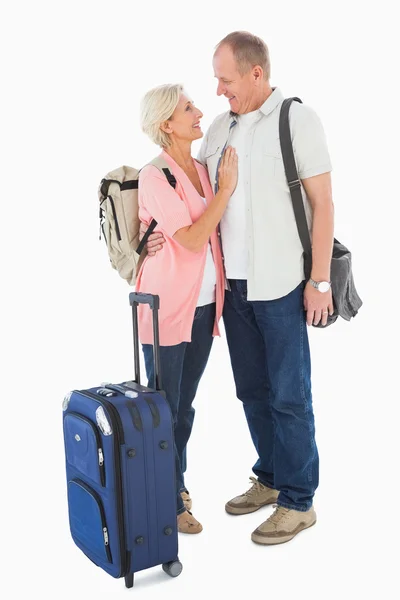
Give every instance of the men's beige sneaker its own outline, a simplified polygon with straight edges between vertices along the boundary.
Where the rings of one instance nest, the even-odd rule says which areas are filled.
[[[186,510],[190,511],[192,507],[192,500],[188,492],[182,490],[181,495]]]
[[[225,509],[229,514],[238,515],[246,514],[254,512],[261,508],[263,506],[275,503],[277,500],[279,493],[277,490],[266,487],[253,477],[249,477],[252,484],[251,488],[243,494],[232,499],[225,505]]]
[[[191,512],[185,511],[177,516],[177,520],[178,532],[182,533],[195,534],[200,533],[203,528],[201,524],[195,519]]]
[[[267,545],[284,543],[294,538],[299,532],[312,526],[316,523],[316,514],[313,507],[309,510],[304,512],[277,506],[273,514],[252,533],[251,538],[253,542]]]

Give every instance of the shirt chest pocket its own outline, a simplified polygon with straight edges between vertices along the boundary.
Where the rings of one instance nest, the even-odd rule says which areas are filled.
[[[281,150],[279,137],[263,144],[261,151],[259,154],[259,163],[258,168],[263,172],[266,177],[268,176],[274,183],[280,187],[288,188],[287,182]]]

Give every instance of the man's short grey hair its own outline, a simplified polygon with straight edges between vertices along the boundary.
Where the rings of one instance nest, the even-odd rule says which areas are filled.
[[[142,99],[140,115],[141,127],[144,133],[148,135],[153,142],[163,148],[165,148],[171,145],[170,136],[160,128],[161,124],[170,119],[179,101],[183,88],[182,84],[166,84],[154,88],[148,91]]]
[[[246,31],[237,31],[229,34],[216,45],[215,55],[221,46],[227,45],[231,49],[237,64],[238,70],[242,76],[248,73],[254,66],[258,65],[263,69],[264,79],[269,80],[271,70],[269,52],[267,45],[262,39]]]

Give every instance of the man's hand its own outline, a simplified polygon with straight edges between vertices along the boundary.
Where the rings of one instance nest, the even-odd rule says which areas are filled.
[[[304,292],[304,308],[307,312],[307,323],[310,327],[312,324],[317,325],[321,322],[324,327],[327,323],[328,315],[332,315],[334,311],[331,288],[326,292],[321,293],[321,292],[313,287],[310,282],[307,282]]]
[[[165,243],[165,239],[162,233],[152,233],[149,237],[146,246],[145,244],[148,256],[154,256],[158,251],[162,249],[163,244]],[[139,239],[142,239],[147,230],[147,226],[141,222],[140,227]]]

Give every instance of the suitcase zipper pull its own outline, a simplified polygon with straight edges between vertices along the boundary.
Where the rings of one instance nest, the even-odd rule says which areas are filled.
[[[102,467],[104,463],[104,458],[103,453],[101,448],[98,448],[99,464],[100,467]]]
[[[108,535],[108,532],[106,527],[104,527],[103,530],[104,542],[107,547],[109,543]]]

